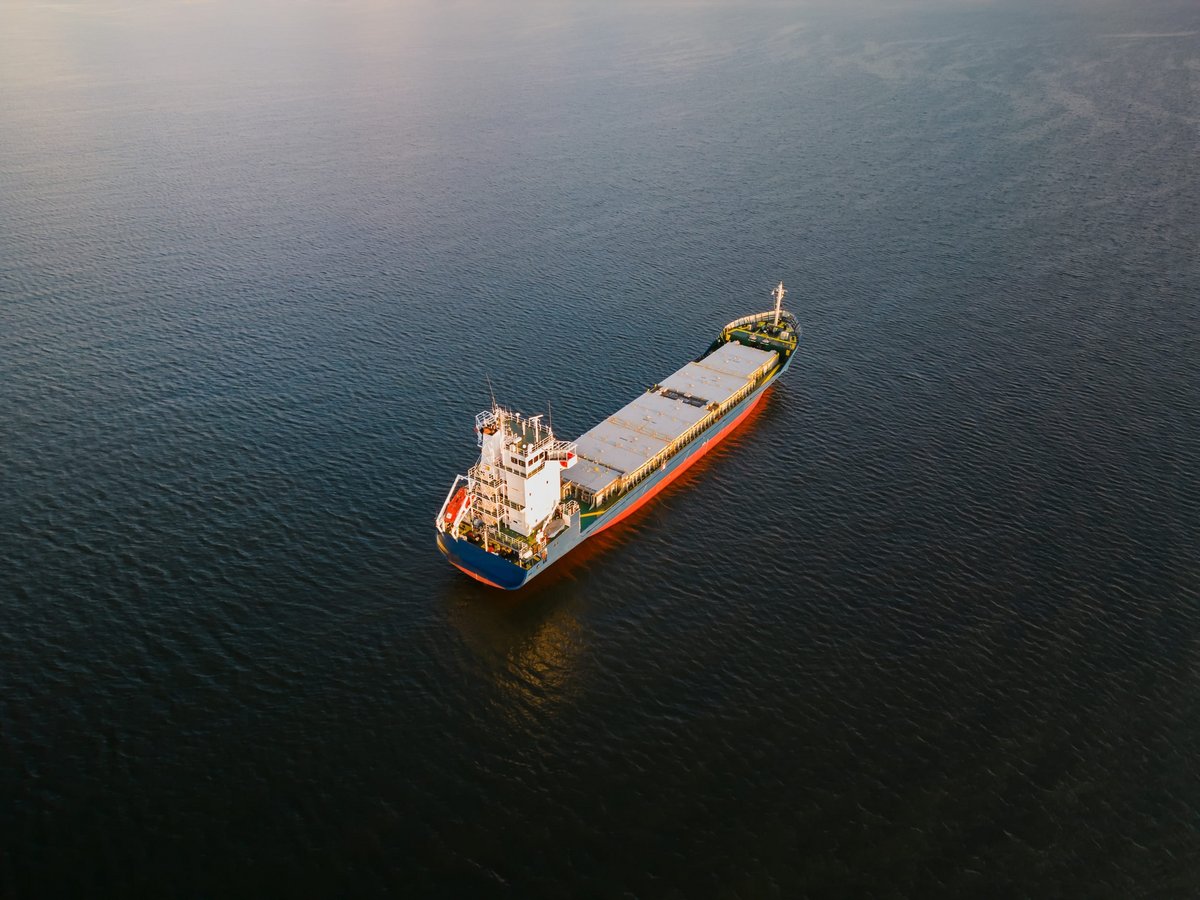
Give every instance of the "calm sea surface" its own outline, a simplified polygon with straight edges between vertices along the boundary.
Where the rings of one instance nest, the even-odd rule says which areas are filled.
[[[1195,898],[1200,892],[1200,10],[1194,2],[852,2],[848,4],[567,2],[12,3],[0,7],[0,897],[988,897]],[[521,593],[503,596],[466,579],[436,553],[432,521],[452,478],[474,460],[473,415],[495,394],[573,437],[699,352],[723,322],[764,306],[781,277],[806,331],[802,356],[748,424],[653,505]]]

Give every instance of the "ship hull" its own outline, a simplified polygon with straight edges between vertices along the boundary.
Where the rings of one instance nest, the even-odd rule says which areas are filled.
[[[439,532],[437,536],[438,547],[452,564],[476,580],[497,588],[513,590],[521,587],[556,563],[589,538],[618,523],[639,509],[736,429],[789,367],[791,356],[759,387],[672,458],[666,461],[661,469],[629,491],[608,509],[593,518],[574,519],[569,527],[549,543],[545,558],[528,568],[517,565],[464,540]]]

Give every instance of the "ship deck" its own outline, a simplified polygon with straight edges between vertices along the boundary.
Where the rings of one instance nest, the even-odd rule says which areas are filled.
[[[581,530],[587,530],[615,501],[610,502],[600,506],[596,506],[584,500],[577,500],[580,507],[580,516]]]
[[[578,465],[563,475],[563,481],[575,487],[577,499],[601,498],[615,490],[622,492],[644,476],[658,463],[669,458],[693,435],[702,429],[770,370],[781,356],[777,349],[752,345],[743,340],[723,342],[697,361],[691,361],[578,438]]]
[[[788,354],[796,348],[797,344],[796,339],[787,340],[772,335],[743,328],[739,328],[730,332],[729,339],[758,349],[774,350],[782,354]]]

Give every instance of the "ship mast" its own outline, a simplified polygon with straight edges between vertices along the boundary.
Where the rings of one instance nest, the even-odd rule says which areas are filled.
[[[779,323],[781,312],[783,298],[786,293],[782,280],[773,291],[773,295],[775,299],[774,320],[773,325],[777,327]]]

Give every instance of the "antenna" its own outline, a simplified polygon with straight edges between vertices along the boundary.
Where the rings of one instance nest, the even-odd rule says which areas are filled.
[[[489,376],[485,373],[485,379],[487,384],[492,406],[493,412],[497,407],[497,403],[495,397],[494,390]]]
[[[552,417],[552,406],[550,400],[547,400],[547,407],[548,411],[547,415],[548,419],[548,428],[552,435],[553,434]]]
[[[780,317],[783,298],[786,293],[782,280],[778,285],[773,292],[775,300],[774,319],[774,326],[778,326]]]

